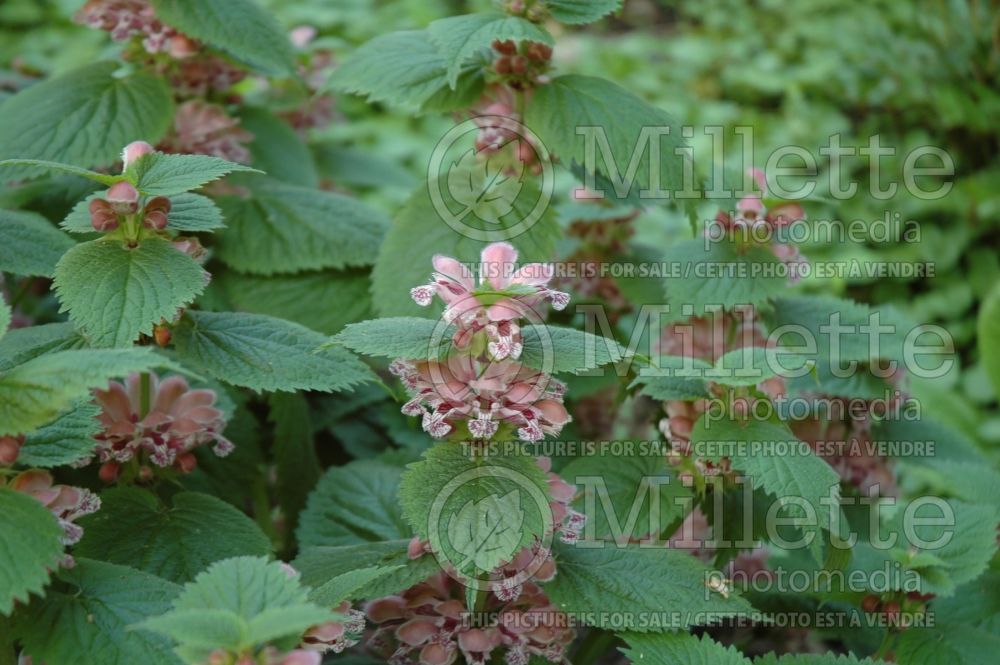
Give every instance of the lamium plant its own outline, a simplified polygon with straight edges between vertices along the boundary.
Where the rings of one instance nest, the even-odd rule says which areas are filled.
[[[844,277],[830,265],[874,260],[875,248],[836,250],[808,238],[841,203],[831,192],[787,194],[787,165],[749,149],[737,168],[725,149],[704,164],[698,125],[742,122],[740,93],[785,89],[740,67],[793,67],[780,23],[752,35],[751,62],[669,91],[672,111],[709,103],[719,113],[696,121],[666,112],[653,73],[700,63],[707,25],[728,24],[730,12],[770,17],[771,7],[708,1],[703,24],[674,3],[610,0],[503,0],[452,3],[219,0],[93,0],[43,4],[16,0],[0,12],[0,32],[21,50],[0,73],[0,665],[359,665],[724,664],[728,665],[973,664],[993,662],[1000,632],[1000,474],[990,426],[971,419],[994,408],[1000,379],[998,291],[983,300],[976,345],[918,317],[903,299]],[[991,42],[974,30],[979,46],[947,55],[985,98],[997,71],[982,58]],[[879,108],[901,78],[886,76],[881,96],[838,116],[847,126]],[[957,371],[981,394],[971,405],[952,395]],[[865,12],[904,21],[887,3],[843,3]],[[970,206],[973,225],[994,223],[997,205]],[[785,142],[812,116],[784,112]],[[23,39],[5,22],[37,19]],[[952,2],[956,16],[984,5]],[[747,115],[777,113],[770,100]],[[824,83],[843,82],[820,67]]]

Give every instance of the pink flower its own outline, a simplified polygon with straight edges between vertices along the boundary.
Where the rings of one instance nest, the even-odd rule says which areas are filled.
[[[129,143],[123,150],[122,155],[123,169],[129,166],[139,158],[144,155],[153,152],[154,148],[148,143],[144,141],[136,141]]]
[[[421,416],[423,429],[436,438],[442,438],[452,432],[457,422],[465,421],[472,438],[479,440],[490,440],[504,422],[516,428],[518,436],[524,441],[539,441],[546,433],[556,435],[571,418],[562,403],[565,386],[550,376],[512,361],[484,362],[467,355],[453,355],[444,362],[432,361],[413,363],[397,359],[389,369],[401,379],[412,398],[401,408],[404,415]]]
[[[330,651],[340,653],[351,646],[357,643],[365,628],[365,616],[363,612],[351,609],[349,601],[345,601],[333,610],[345,615],[346,619],[342,621],[330,621],[310,628],[303,637],[302,644],[305,649],[323,653]]]
[[[506,663],[526,663],[531,656],[538,656],[553,662],[561,662],[567,647],[576,634],[565,615],[553,606],[538,586],[529,582],[514,601],[502,601],[492,594],[488,598],[482,614],[496,618],[480,625],[472,625],[465,603],[465,588],[442,571],[399,594],[374,600],[365,605],[368,619],[379,626],[368,645],[380,652],[391,663],[419,663],[423,665],[450,665],[461,655],[465,663],[481,665],[491,659],[496,650],[505,652]]]
[[[64,532],[63,545],[74,545],[83,537],[83,529],[74,523],[76,519],[97,511],[101,504],[100,499],[88,489],[54,483],[53,477],[46,471],[35,469],[21,472],[10,483],[11,489],[31,496],[43,504],[57,519]],[[73,565],[73,558],[67,554],[63,561],[64,566],[69,567]]]
[[[173,467],[183,472],[192,471],[197,461],[191,452],[198,447],[215,441],[214,452],[221,457],[229,454],[235,446],[221,434],[225,426],[222,412],[214,406],[216,396],[214,391],[206,389],[191,389],[184,377],[174,376],[160,381],[155,375],[151,376],[149,413],[140,418],[140,375],[134,374],[127,378],[124,384],[112,381],[108,389],[95,391],[95,402],[104,409],[98,417],[104,430],[95,437],[99,442],[96,451],[101,463],[125,463],[144,451],[153,464],[160,467]]]
[[[460,349],[468,348],[477,334],[485,332],[490,353],[497,361],[507,358],[518,359],[523,348],[518,319],[528,317],[536,320],[540,318],[536,308],[547,299],[557,311],[564,309],[570,300],[568,294],[547,288],[554,271],[550,264],[532,263],[516,268],[517,252],[509,243],[494,243],[482,249],[478,285],[471,270],[455,259],[439,255],[432,258],[434,270],[431,283],[411,289],[411,296],[420,306],[429,306],[435,294],[446,304],[444,319],[459,328],[453,336],[453,343]]]
[[[228,115],[222,107],[199,100],[191,100],[178,106],[174,119],[174,132],[160,145],[164,152],[213,155],[233,162],[249,163],[251,156],[246,144],[253,140],[253,135],[239,126],[239,121]]]
[[[20,449],[24,442],[24,436],[6,436],[0,436],[0,466],[7,466],[12,465],[16,462]]]

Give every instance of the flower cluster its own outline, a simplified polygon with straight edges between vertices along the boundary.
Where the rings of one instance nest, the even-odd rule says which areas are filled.
[[[253,135],[241,127],[238,120],[227,114],[222,107],[202,100],[194,99],[180,104],[175,113],[173,131],[159,146],[164,152],[211,155],[235,162],[250,163],[251,157],[247,144],[253,140]]]
[[[546,434],[558,434],[570,418],[562,402],[566,386],[543,372],[527,367],[518,362],[524,347],[520,319],[526,317],[539,318],[536,309],[542,302],[550,301],[555,309],[564,309],[570,296],[547,287],[554,271],[551,265],[534,263],[516,268],[517,251],[508,243],[495,243],[484,248],[481,254],[479,285],[475,282],[472,271],[455,259],[438,255],[433,258],[434,272],[431,283],[411,289],[411,296],[419,305],[428,306],[437,294],[445,303],[444,319],[456,328],[452,337],[453,351],[447,359],[418,362],[397,359],[389,369],[402,380],[412,398],[402,407],[403,414],[422,417],[423,429],[437,439],[454,432],[457,421],[466,422],[469,435],[478,440],[492,439],[505,423],[524,441],[539,441]]]
[[[507,665],[526,665],[534,655],[555,662],[562,662],[567,647],[575,635],[566,615],[558,610],[536,584],[528,582],[514,601],[502,601],[490,594],[480,614],[492,618],[482,623],[474,621],[465,601],[465,588],[443,571],[399,594],[373,600],[365,608],[369,620],[379,626],[368,644],[379,652],[393,665],[416,663],[423,665],[450,665],[461,655],[466,663],[481,665],[487,662],[497,650],[504,650]]]
[[[418,305],[429,306],[436,294],[445,304],[444,319],[456,327],[452,341],[458,349],[470,349],[485,334],[487,351],[493,360],[518,359],[523,348],[518,320],[526,317],[540,319],[538,307],[547,300],[557,311],[564,309],[569,301],[569,294],[548,288],[555,269],[550,264],[532,263],[516,268],[518,253],[509,243],[492,243],[481,251],[478,286],[471,270],[455,259],[439,255],[433,256],[432,263],[435,271],[429,284],[411,288],[411,296]]]
[[[83,535],[83,529],[73,522],[79,518],[97,511],[101,504],[100,499],[88,489],[59,484],[55,484],[51,474],[43,470],[34,469],[21,472],[9,482],[9,488],[33,497],[45,506],[56,518],[63,531],[63,544],[68,546],[79,542]],[[61,562],[64,567],[71,567],[75,563],[71,555],[66,554]]]
[[[800,204],[792,202],[783,202],[768,208],[765,204],[763,198],[768,192],[765,174],[760,170],[755,168],[748,171],[760,190],[760,194],[752,194],[742,198],[738,201],[732,214],[725,211],[720,211],[713,222],[721,227],[725,235],[755,239],[759,235],[770,239],[774,237],[777,231],[805,218],[804,210]],[[790,281],[795,284],[801,277],[801,271],[796,267],[806,263],[806,259],[801,255],[797,246],[793,243],[770,242],[768,247],[776,257],[789,266]],[[714,236],[710,229],[706,234]]]
[[[519,90],[529,88],[544,77],[552,57],[552,49],[543,43],[535,42],[517,42],[510,40],[493,40],[492,47],[497,54],[493,62],[493,71],[499,79],[512,89]]]
[[[188,55],[195,49],[192,41],[171,27],[164,24],[156,18],[153,8],[147,0],[90,0],[74,15],[77,22],[90,27],[108,32],[114,41],[125,41],[137,36],[141,37],[141,45],[149,54],[168,53],[173,57],[180,58]]]
[[[662,355],[692,358],[712,363],[729,351],[750,347],[762,347],[768,343],[763,329],[757,321],[754,308],[738,307],[730,312],[717,311],[664,327],[659,342],[659,351]],[[670,460],[676,463],[690,456],[690,435],[694,424],[709,407],[709,398],[693,400],[671,400],[664,403],[667,418],[661,420],[658,425],[661,432],[670,442],[675,455]],[[749,414],[757,398],[750,395],[734,394],[717,385],[710,384],[709,388],[714,399],[729,399],[728,408],[736,416]],[[784,378],[772,377],[761,382],[755,387],[772,399],[785,395],[786,390]],[[704,473],[724,473],[729,470],[728,461],[724,460],[717,465],[710,461],[698,459],[694,464]]]
[[[304,634],[302,642],[303,648],[320,653],[332,652],[339,653],[358,643],[365,628],[365,617],[364,613],[351,608],[349,601],[345,601],[332,611],[342,614],[346,617],[344,621],[331,621],[312,627]]]
[[[221,434],[226,424],[221,411],[214,406],[216,396],[214,391],[206,389],[191,389],[184,377],[172,376],[161,381],[154,375],[150,375],[149,412],[142,414],[140,376],[133,373],[124,384],[112,381],[108,389],[95,391],[95,401],[103,409],[98,418],[103,430],[95,437],[98,441],[96,452],[101,465],[100,476],[106,482],[117,480],[121,464],[145,455],[153,465],[163,468],[171,467],[186,474],[198,465],[193,449],[214,442],[213,450],[218,457],[228,455],[235,446]]]
[[[469,433],[475,440],[488,440],[496,435],[501,424],[508,423],[522,440],[533,442],[541,440],[545,434],[557,435],[570,418],[562,402],[566,386],[548,375],[513,361],[484,361],[470,355],[452,355],[444,362],[433,361],[411,362],[397,359],[389,369],[402,380],[412,398],[401,409],[405,415],[422,416],[422,428],[434,438],[442,438],[453,432],[458,421],[465,422]]]
[[[510,88],[498,87],[486,95],[473,109],[473,120],[480,129],[476,138],[475,146],[478,156],[489,157],[499,154],[505,154],[509,159],[505,172],[512,175],[518,175],[521,169],[526,168],[534,175],[538,175],[542,169],[539,146],[533,144],[533,140],[520,122],[520,116],[515,110],[515,100]]]

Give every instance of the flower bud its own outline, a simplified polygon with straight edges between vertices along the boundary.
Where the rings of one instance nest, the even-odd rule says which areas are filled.
[[[876,611],[880,603],[880,600],[877,595],[869,594],[862,599],[861,604],[861,609],[868,614]]]
[[[178,456],[175,464],[182,473],[191,473],[197,466],[197,459],[193,453],[185,453]]]
[[[511,40],[500,41],[502,40],[494,40],[492,43],[492,48],[503,55],[515,55],[517,51],[516,43]]]
[[[511,73],[511,63],[510,58],[506,57],[499,57],[494,63],[493,67],[496,73],[503,75]]]
[[[89,205],[89,211],[93,228],[97,231],[101,232],[112,231],[116,229],[119,223],[118,216],[111,207],[108,202],[102,199],[93,199]]]
[[[152,199],[147,203],[144,209],[143,226],[155,230],[162,230],[168,225],[168,214],[171,208],[171,203],[169,199],[165,197],[160,196]]]
[[[515,56],[510,59],[510,67],[512,72],[516,74],[522,74],[526,72],[528,67],[528,60],[523,56]]]
[[[23,437],[2,436],[0,439],[0,464],[5,466],[14,464],[19,454],[19,450],[23,442]]]
[[[119,214],[132,214],[136,212],[138,208],[139,192],[130,182],[123,181],[114,184],[108,190],[106,194],[106,198],[112,209]]]
[[[185,59],[194,55],[198,52],[198,48],[197,43],[182,34],[178,34],[171,37],[169,41],[169,55],[173,58],[179,60]]]
[[[126,168],[136,160],[143,155],[153,152],[154,148],[148,143],[144,141],[134,141],[126,146],[123,151],[122,156],[123,165]]]
[[[532,60],[538,62],[546,62],[550,60],[552,55],[552,48],[546,45],[538,42],[533,42],[528,45],[526,52],[527,57]]]
[[[108,484],[115,482],[118,478],[120,471],[120,464],[114,461],[110,461],[101,465],[98,474],[101,481]]]
[[[169,346],[172,336],[170,329],[167,326],[159,325],[154,326],[153,335],[155,342],[158,346],[163,347]]]

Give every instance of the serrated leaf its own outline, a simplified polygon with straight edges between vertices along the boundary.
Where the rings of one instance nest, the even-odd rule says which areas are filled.
[[[168,219],[167,230],[173,232],[198,232],[209,231],[225,227],[221,212],[212,200],[201,195],[188,192],[170,196],[171,208],[167,215]],[[78,202],[60,224],[62,228],[72,233],[90,233],[94,232],[89,212],[89,205],[92,200],[103,197],[103,192],[97,192]]]
[[[131,141],[144,140],[154,143],[167,131],[172,115],[173,103],[168,89],[162,80],[142,69],[121,77],[114,76],[120,65],[114,62],[97,62],[67,72],[26,89],[2,103],[5,122],[0,125],[0,158],[35,159],[85,166],[109,166],[118,160],[122,148]],[[38,173],[36,168],[4,169],[1,177],[9,181]]]
[[[4,338],[0,340],[0,373],[46,353],[83,347],[84,341],[69,323],[53,323],[10,330]]]
[[[545,5],[552,17],[561,23],[576,25],[590,23],[598,20],[604,16],[617,10],[621,4],[621,0],[546,0]]]
[[[268,396],[268,420],[274,424],[273,456],[277,474],[277,492],[279,503],[286,520],[286,529],[289,534],[295,530],[300,512],[304,507],[309,493],[319,480],[321,466],[317,455],[309,405],[301,393],[275,393]]]
[[[90,455],[96,444],[94,437],[102,428],[96,417],[102,409],[89,401],[78,404],[70,410],[60,415],[57,419],[27,435],[18,455],[18,462],[27,466],[47,468],[73,463]]]
[[[612,628],[623,620],[632,620],[636,632],[658,632],[714,623],[724,618],[749,613],[751,605],[734,592],[727,598],[706,588],[706,584],[715,573],[687,552],[666,548],[645,548],[633,545],[620,547],[607,543],[601,548],[559,545],[554,548],[558,574],[544,589],[556,607],[570,616],[596,627]]]
[[[359,569],[375,567],[392,569],[388,573],[372,581],[362,589],[350,594],[350,599],[378,597],[398,593],[440,571],[440,566],[435,556],[425,555],[415,559],[409,559],[407,551],[409,542],[409,538],[403,540],[381,541],[353,545],[330,547],[306,547],[293,562],[294,567],[301,572],[304,583],[317,589],[337,578]]]
[[[343,390],[376,377],[365,364],[344,349],[316,350],[326,341],[324,336],[297,324],[267,316],[248,314],[201,312],[192,311],[174,328],[173,337],[178,355],[183,361],[224,382],[257,390],[280,391],[315,390],[330,392]]]
[[[727,352],[718,358],[714,366],[705,372],[704,376],[711,381],[731,386],[752,386],[777,376],[801,375],[809,372],[813,362],[800,355],[778,347],[762,347],[748,346]]]
[[[53,352],[23,363],[0,375],[0,435],[30,432],[45,424],[52,422],[75,403],[88,397],[90,389],[105,388],[109,379],[148,370],[158,366],[170,366],[169,362],[148,347],[116,350],[69,350]]]
[[[24,211],[0,210],[0,235],[4,239],[0,246],[0,271],[8,272],[18,275],[51,277],[59,258],[75,244],[73,240],[57,229],[47,219],[36,213]]]
[[[724,241],[713,243],[706,249],[704,239],[691,239],[674,244],[666,251],[665,260],[681,275],[668,277],[664,282],[671,317],[676,319],[702,315],[714,305],[728,310],[739,304],[757,305],[785,290],[787,281],[779,269],[780,261],[770,251],[754,246],[742,252],[735,243]]]
[[[543,43],[552,46],[555,41],[546,29],[523,18],[496,12],[485,12],[444,18],[432,22],[426,30],[447,64],[447,78],[449,86],[455,88],[462,67],[473,56],[480,52],[489,50],[494,40],[512,40],[517,42],[530,41]]]
[[[998,284],[982,302],[977,321],[977,345],[983,366],[996,392],[1000,395],[1000,345],[996,345],[996,340],[1000,339],[1000,284]]]
[[[376,566],[356,569],[336,576],[312,591],[309,596],[311,601],[324,607],[336,607],[345,600],[349,600],[359,593],[366,591],[368,586],[380,578],[400,570],[403,565],[382,567]]]
[[[657,356],[652,359],[652,366],[642,368],[630,387],[642,386],[640,392],[658,400],[678,400],[689,401],[709,396],[708,384],[704,377],[707,371],[713,368],[711,364],[696,358],[676,356]]]
[[[774,497],[783,505],[794,505],[796,499],[805,499],[815,510],[821,526],[829,530],[832,518],[830,505],[824,505],[821,500],[836,501],[839,497],[840,478],[829,464],[813,453],[783,423],[750,419],[744,422],[728,417],[711,419],[703,415],[693,426],[690,436],[691,445],[704,451],[704,456],[716,462],[725,457],[729,458],[733,468],[742,472],[754,487],[761,488]]]
[[[158,152],[152,152],[142,156],[129,166],[125,174],[142,193],[148,196],[171,196],[187,192],[234,172],[246,172],[263,173],[256,169],[209,155],[183,154],[170,154]]]
[[[216,609],[193,609],[170,612],[162,616],[150,618],[138,625],[141,629],[154,632],[184,643],[186,646],[196,649],[215,649],[225,647],[235,648],[246,641],[249,630],[245,621],[231,611]]]
[[[176,651],[189,662],[202,662],[217,647],[237,652],[258,649],[261,645],[273,643],[281,650],[289,650],[298,642],[303,632],[311,626],[336,618],[335,614],[308,601],[308,589],[302,586],[297,578],[289,575],[280,562],[254,557],[236,557],[214,563],[185,586],[174,601],[172,611],[136,626],[142,632],[154,631],[168,635],[180,644]],[[185,628],[194,614],[207,611],[220,618],[226,612],[237,621],[227,620],[221,625],[226,632],[215,635],[198,635],[196,640],[189,640]],[[246,630],[234,631],[233,626],[241,626]]]
[[[475,457],[465,446],[443,441],[424,453],[424,459],[408,466],[400,484],[399,495],[404,517],[421,537],[429,539],[431,547],[463,574],[473,576],[491,570],[503,560],[509,560],[520,548],[529,546],[552,529],[552,515],[548,503],[548,488],[544,473],[531,456],[521,452]],[[512,491],[517,497],[522,516],[517,516],[522,526],[516,535],[504,540],[500,546],[477,558],[463,551],[466,541],[452,542],[450,523],[470,502],[513,510]],[[460,526],[469,524],[469,520],[460,520]]]
[[[357,460],[340,467],[329,468],[309,496],[306,508],[300,515],[297,539],[300,547],[330,546],[409,538],[412,533],[404,521],[397,505],[397,493],[402,470],[375,460]]]
[[[135,488],[108,489],[101,494],[102,505],[101,510],[80,520],[85,535],[75,549],[76,554],[94,559],[131,566],[177,583],[188,582],[213,562],[239,555],[267,555],[271,553],[270,542],[251,519],[229,504],[207,494],[183,492],[174,495],[168,507],[147,491]]]
[[[106,185],[110,185],[125,179],[122,175],[103,174],[80,167],[51,161],[32,159],[7,159],[0,162],[0,168],[25,167],[33,171],[54,172],[58,174],[73,175],[85,178]]]
[[[261,73],[276,76],[294,76],[294,53],[287,35],[277,20],[254,0],[151,0],[156,16],[165,23],[192,37],[226,53]]]
[[[625,349],[613,339],[605,338],[571,328],[543,325],[522,326],[522,336],[523,348],[521,362],[528,366],[542,369],[556,373],[568,372],[578,374],[609,364],[619,362],[625,358]]]
[[[234,308],[241,311],[272,316],[295,322],[322,333],[331,334],[338,332],[347,324],[372,317],[369,271],[362,269],[331,270],[265,277],[225,271],[218,281]],[[317,307],[315,303],[323,303],[324,307]]]
[[[171,320],[177,315],[177,310],[191,302],[206,286],[205,272],[194,260],[161,238],[151,237],[143,240],[138,247],[130,250],[117,241],[102,239],[79,244],[66,253],[56,266],[54,284],[62,307],[92,345],[100,347],[129,347],[140,334],[151,334],[153,326],[163,319]]]
[[[409,288],[427,283],[433,268],[430,260],[437,254],[454,257],[460,261],[478,261],[481,250],[491,242],[505,240],[513,243],[519,252],[519,260],[525,263],[551,260],[560,230],[553,213],[547,208],[532,226],[521,233],[517,226],[532,213],[541,196],[538,184],[532,179],[526,179],[512,211],[498,226],[467,217],[462,221],[466,226],[489,235],[488,240],[480,241],[454,230],[442,219],[431,198],[427,184],[420,186],[397,214],[380,248],[372,275],[372,291],[377,311],[383,316],[427,316],[428,311],[415,304],[409,296]],[[443,173],[439,181],[442,194],[447,190]],[[459,203],[445,201],[449,208],[460,209]],[[439,311],[435,305],[430,316]]]
[[[0,615],[10,615],[15,601],[26,603],[30,594],[40,594],[49,578],[50,570],[56,569],[63,555],[63,531],[52,514],[32,496],[0,486],[0,548],[5,553],[0,559]]]
[[[883,665],[885,661],[866,658],[860,659],[852,654],[838,654],[834,653],[818,654],[784,654],[779,656],[773,653],[767,653],[753,660],[754,665]],[[912,665],[909,661],[898,661]]]
[[[469,215],[473,215],[490,224],[500,224],[503,216],[510,213],[523,185],[521,181],[524,170],[523,162],[517,162],[516,173],[509,173],[499,153],[479,153],[473,148],[460,157],[448,171],[448,193],[465,208],[457,214],[458,219],[463,220]]]
[[[465,67],[458,80],[458,91],[450,89],[448,79],[448,61],[431,42],[428,32],[414,30],[383,34],[363,44],[330,77],[329,86],[335,90],[364,95],[372,102],[388,102],[405,108],[444,111],[466,107],[478,97],[483,88],[483,79],[480,72],[470,66]]]
[[[257,107],[243,107],[239,113],[240,126],[254,135],[249,147],[252,157],[252,164],[278,180],[308,188],[317,188],[319,180],[313,157],[308,147],[289,123],[263,108]]]
[[[609,457],[604,454],[587,455],[574,459],[560,470],[560,477],[578,487],[578,494],[573,504],[574,508],[586,516],[585,537],[593,532],[595,538],[617,540],[621,537],[640,539],[651,534],[656,537],[665,532],[668,527],[683,518],[691,507],[684,499],[693,498],[690,489],[686,488],[676,474],[668,465],[661,448],[651,447],[645,453],[616,458],[614,464],[608,464]]]
[[[726,646],[714,641],[707,634],[699,637],[686,632],[659,633],[630,633],[619,634],[629,647],[621,651],[633,664],[640,665],[680,664],[689,665],[752,665],[750,660],[734,647]]]
[[[588,171],[602,178],[605,199],[612,201],[627,200],[638,203],[648,200],[640,192],[650,190],[650,196],[662,199],[663,195],[656,191],[677,192],[684,189],[685,156],[677,151],[684,146],[680,125],[666,112],[650,105],[618,85],[604,79],[577,75],[564,75],[537,87],[525,112],[525,123],[538,137],[548,150],[556,155],[566,166]],[[588,142],[595,139],[577,131],[585,127],[597,128],[597,140],[601,131],[605,133],[614,166],[605,163],[599,149],[596,163],[587,164]],[[632,179],[627,179],[634,150],[639,158]],[[647,139],[659,146],[659,158],[651,157]],[[658,128],[669,128],[669,133],[657,134]],[[655,174],[649,165],[658,162]]]
[[[74,568],[62,570],[58,577],[71,588],[50,591],[44,599],[36,599],[16,618],[14,631],[21,641],[26,654],[50,665],[133,665],[137,663],[152,665],[181,665],[182,661],[172,654],[167,640],[146,632],[131,630],[132,625],[147,618],[160,615],[168,609],[171,601],[181,590],[178,586],[149,574],[118,565],[78,558]]]
[[[228,265],[242,272],[264,275],[330,268],[370,265],[375,260],[387,223],[382,213],[354,199],[337,194],[288,185],[272,184],[254,189],[252,198],[222,197],[218,201],[227,222],[227,229],[219,234],[218,257]]]
[[[501,562],[510,560],[518,550],[522,539],[522,531],[525,515],[521,505],[521,494],[516,488],[504,495],[490,495],[478,500],[470,499],[451,516],[447,523],[448,544],[463,558],[454,565],[459,570],[490,571]]]

